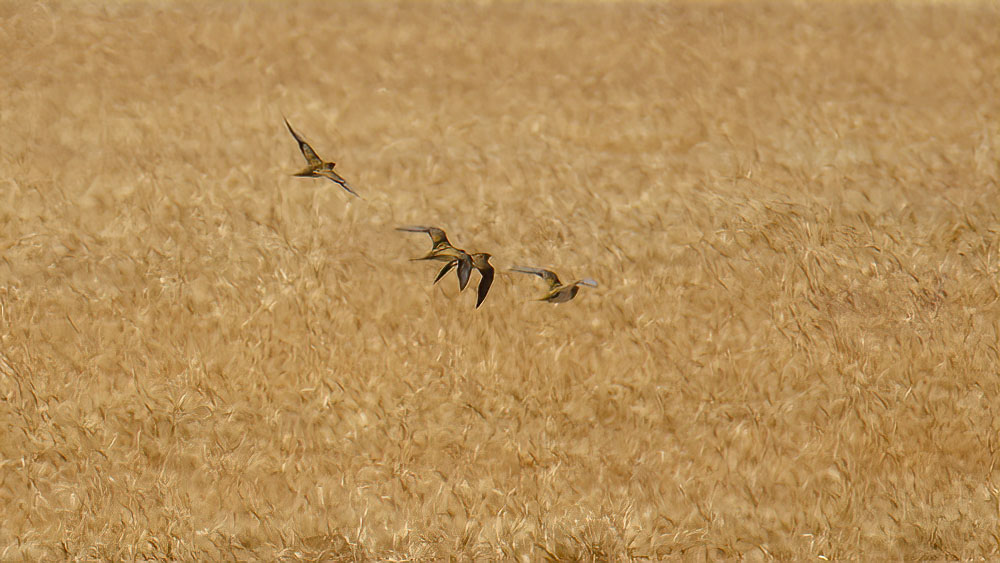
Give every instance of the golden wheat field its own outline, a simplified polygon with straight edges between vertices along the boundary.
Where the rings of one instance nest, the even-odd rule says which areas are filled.
[[[0,560],[357,560],[968,559],[1000,557],[1000,43],[1000,6],[989,3],[362,3],[63,3],[3,1],[0,12]],[[494,254],[497,278],[482,307],[475,309],[477,275],[461,294],[453,275],[433,286],[434,263],[409,261],[430,249],[428,236],[394,230],[412,224],[442,226],[456,246]],[[534,300],[546,291],[541,279],[509,272],[514,265],[553,268],[565,279],[593,277],[600,285],[559,306]],[[305,164],[283,116],[364,196],[356,199],[328,180],[291,177]]]

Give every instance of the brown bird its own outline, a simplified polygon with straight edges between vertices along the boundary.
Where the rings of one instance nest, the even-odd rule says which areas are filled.
[[[436,227],[418,226],[406,226],[395,229],[400,231],[426,233],[431,237],[432,247],[430,252],[422,257],[410,259],[414,261],[423,260],[431,260],[447,262],[439,272],[433,283],[436,283],[457,265],[459,265],[458,274],[460,291],[465,289],[468,283],[471,272],[471,261],[468,267],[464,267],[464,257],[469,256],[466,252],[451,245],[444,230]]]
[[[589,278],[575,281],[569,284],[562,284],[555,273],[549,270],[530,267],[522,267],[514,266],[511,271],[539,276],[549,284],[549,291],[542,297],[537,300],[553,303],[564,303],[574,298],[577,294],[579,290],[579,286],[583,285],[596,288],[598,286],[597,282]]]
[[[320,158],[310,145],[299,135],[297,134],[285,118],[286,126],[298,143],[300,150],[307,162],[308,166],[304,169],[292,175],[299,177],[311,177],[326,178],[340,185],[343,189],[357,197],[361,198],[351,187],[334,169],[336,162],[327,162]]]

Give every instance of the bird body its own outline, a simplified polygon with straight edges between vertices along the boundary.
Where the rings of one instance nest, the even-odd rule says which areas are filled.
[[[414,261],[430,260],[447,262],[439,272],[434,281],[435,284],[457,265],[460,291],[464,290],[468,283],[471,270],[471,265],[467,267],[462,266],[464,257],[469,255],[463,250],[455,247],[448,241],[445,231],[436,227],[418,226],[397,227],[398,231],[425,233],[431,237],[432,249],[424,256],[410,259]]]
[[[426,256],[410,259],[414,261],[427,260],[442,261],[449,262],[458,259],[466,252],[455,247],[449,246],[436,249],[432,249]]]
[[[572,300],[577,294],[579,290],[580,281],[560,287],[550,291],[544,296],[538,299],[541,301],[547,301],[551,303],[563,303]]]
[[[597,282],[590,278],[586,278],[567,284],[563,284],[555,273],[550,270],[528,267],[515,267],[510,270],[521,273],[539,276],[548,283],[549,289],[547,293],[537,300],[553,303],[563,303],[572,300],[577,294],[581,285],[592,287],[597,287]]]
[[[300,150],[307,162],[307,167],[293,174],[293,176],[300,177],[309,177],[326,178],[338,184],[345,190],[355,196],[360,197],[342,177],[334,170],[336,163],[324,161],[302,137],[296,133],[287,120],[285,118],[285,123],[288,129],[298,143]]]

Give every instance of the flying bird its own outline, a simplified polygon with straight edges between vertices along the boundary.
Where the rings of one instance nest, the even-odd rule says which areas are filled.
[[[472,268],[471,259],[465,259],[469,256],[464,250],[454,247],[448,240],[445,231],[437,227],[419,226],[406,226],[395,229],[401,231],[423,233],[430,235],[432,248],[425,256],[411,259],[415,261],[422,260],[446,261],[433,282],[436,283],[441,279],[457,265],[460,291],[464,290],[468,283]]]
[[[547,301],[551,303],[564,303],[574,298],[577,294],[581,285],[592,287],[598,287],[597,282],[589,278],[578,280],[568,284],[563,284],[555,273],[549,270],[539,268],[514,266],[510,271],[538,276],[547,282],[549,286],[549,291],[538,301]]]
[[[320,158],[310,145],[294,130],[285,118],[285,123],[288,129],[298,143],[300,150],[307,162],[308,166],[304,169],[292,175],[299,177],[307,177],[326,178],[340,185],[343,189],[357,197],[362,197],[354,191],[344,178],[342,178],[334,169],[336,162],[327,162]]]

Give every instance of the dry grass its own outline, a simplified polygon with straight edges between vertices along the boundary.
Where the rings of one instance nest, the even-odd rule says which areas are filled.
[[[1000,216],[1000,55],[996,4],[496,4],[107,4],[0,3],[0,422],[0,559],[427,559],[830,558],[996,558],[1000,549],[1000,402]],[[482,309],[452,281],[431,287],[434,267],[407,261],[429,248],[427,237],[392,231],[409,222],[443,225],[461,247],[494,252],[498,268],[519,264],[553,267],[568,277],[594,276],[602,285],[561,306],[529,301],[543,290],[538,280],[502,272]],[[281,120],[283,113],[368,199],[355,200],[328,182],[290,178],[303,162]]]

